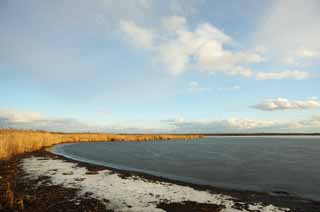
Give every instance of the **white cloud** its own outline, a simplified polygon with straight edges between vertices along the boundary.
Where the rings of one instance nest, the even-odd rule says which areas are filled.
[[[285,98],[280,98],[280,97],[275,99],[269,100],[267,100],[263,102],[253,106],[254,108],[265,111],[285,110],[296,109],[307,109],[316,108],[320,107],[320,101],[316,100],[317,99],[299,100],[289,100]]]
[[[235,118],[230,118],[232,119],[228,119],[227,122],[230,127],[244,130],[245,129],[263,128],[268,127],[275,125],[275,122],[273,121],[259,120],[251,119],[247,119],[241,118],[243,119]]]
[[[264,132],[285,133],[292,132],[290,133],[299,132],[319,132],[320,124],[320,116],[313,116],[311,119],[286,121],[283,122],[271,120],[264,120],[245,118],[232,118],[221,120],[215,120],[197,121],[193,120],[189,121],[184,119],[180,120],[171,119],[166,121],[170,126],[173,132],[180,133],[239,133],[253,133]]]
[[[100,124],[88,124],[73,118],[50,118],[42,115],[36,112],[23,112],[16,110],[8,110],[0,109],[0,129],[3,128],[26,129],[41,130],[61,132],[102,132],[125,133],[139,133],[168,132],[169,129],[155,122],[153,123],[148,122],[138,121],[131,123],[117,123],[108,125]]]
[[[296,52],[297,56],[298,56],[302,58],[309,59],[319,58],[320,56],[320,51],[309,49],[303,48],[299,48],[299,50],[298,48]]]
[[[177,117],[172,119],[163,120],[162,122],[168,123],[170,124],[173,123],[171,124],[178,123],[182,123],[186,121],[184,117],[180,116]]]
[[[178,121],[174,122],[174,119],[167,123],[170,124],[174,132],[199,132],[204,133],[227,132],[242,132],[263,131],[263,129],[269,128],[279,124],[279,123],[273,121],[263,120],[258,120],[243,118],[229,118],[231,119],[219,120],[196,121],[186,121],[188,120]]]
[[[232,85],[228,87],[223,87],[217,88],[217,90],[224,91],[232,91],[241,89],[242,88],[238,85]]]
[[[173,16],[168,18],[163,19],[162,23],[163,27],[159,27],[157,31],[153,31],[144,27],[138,25],[132,22],[121,22],[120,27],[127,36],[139,47],[144,48],[148,47],[156,56],[158,61],[162,63],[173,75],[178,75],[194,66],[199,70],[211,73],[220,72],[230,75],[238,75],[248,77],[252,77],[252,70],[246,66],[250,64],[265,62],[265,58],[260,54],[261,50],[245,51],[232,51],[225,48],[226,45],[231,45],[232,39],[216,27],[208,23],[203,23],[196,26],[194,30],[189,30],[185,17]],[[138,36],[140,34],[143,36]]]
[[[162,19],[162,27],[153,30],[138,25],[131,21],[120,21],[120,27],[129,40],[134,43],[136,47],[147,49],[155,56],[157,61],[164,65],[169,72],[173,75],[179,75],[187,70],[192,68],[203,72],[214,73],[223,73],[232,76],[240,76],[262,80],[279,80],[288,79],[301,80],[310,77],[310,73],[305,71],[299,70],[272,71],[268,72],[257,72],[252,70],[249,66],[253,64],[257,64],[267,61],[263,55],[268,50],[265,46],[261,45],[252,50],[246,50],[236,51],[227,49],[226,46],[231,45],[234,40],[216,27],[208,23],[203,23],[198,25],[192,30],[189,29],[187,21],[184,17],[174,16]],[[315,57],[319,52],[303,49],[299,49],[299,54],[304,57]],[[296,63],[295,59],[287,57],[287,63],[294,64]]]
[[[286,58],[284,60],[285,63],[289,65],[297,66],[301,67],[302,66],[309,66],[313,62],[320,59],[320,51],[312,48],[307,49],[303,47],[297,49]]]
[[[120,20],[120,27],[123,32],[130,41],[135,45],[139,47],[147,48],[151,48],[153,45],[153,33],[151,30],[140,27],[133,22],[131,21],[126,21],[122,20],[121,22]]]
[[[167,67],[172,75],[178,75],[185,71],[189,65],[189,56],[184,50],[184,49],[179,46],[180,45],[173,41],[162,45],[158,47],[158,53],[157,51],[158,56],[157,60],[162,63],[165,67]]]
[[[40,113],[32,112],[20,112],[13,110],[2,110],[4,109],[0,110],[0,119],[15,123],[28,123],[41,120],[43,119],[43,117]]]
[[[66,132],[75,131],[87,131],[93,128],[86,124],[84,124],[75,119],[59,118],[49,118],[44,116],[39,113],[35,112],[25,112],[14,110],[8,110],[0,109],[0,128],[7,128],[30,129],[46,130],[53,131],[68,131]]]
[[[184,17],[176,16],[172,16],[168,18],[164,18],[162,21],[162,25],[163,23],[164,28],[170,32],[175,32],[179,30],[183,30],[185,27],[187,23],[186,19]]]
[[[288,79],[301,80],[310,77],[310,75],[309,73],[305,71],[295,70],[285,70],[287,71],[271,72],[257,72],[255,77],[259,80],[277,80]]]
[[[188,87],[188,91],[193,93],[197,93],[202,92],[210,91],[210,88],[205,87],[200,85],[197,81],[193,81],[189,83]]]
[[[310,118],[311,119],[306,120],[302,120],[294,123],[291,125],[297,129],[300,129],[302,131],[308,131],[315,132],[319,132],[320,126],[320,115],[315,115]]]
[[[228,75],[232,75],[232,76],[236,75],[240,75],[246,77],[250,77],[254,74],[252,70],[249,68],[243,68],[245,67],[237,66],[239,67],[234,67],[227,72]]]

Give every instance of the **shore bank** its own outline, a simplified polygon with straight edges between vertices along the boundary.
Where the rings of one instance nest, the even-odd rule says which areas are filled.
[[[43,150],[16,156],[9,160],[0,162],[0,211],[22,210],[27,211],[231,211],[235,212],[242,211],[257,211],[274,212],[278,211],[313,212],[319,211],[320,203],[286,195],[281,193],[276,196],[263,193],[244,191],[237,191],[190,184],[139,173],[113,169],[71,160]]]

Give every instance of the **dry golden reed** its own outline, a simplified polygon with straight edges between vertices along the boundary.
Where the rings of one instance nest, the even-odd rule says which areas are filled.
[[[40,131],[24,130],[4,129],[0,129],[0,160],[7,159],[14,155],[39,150],[45,147],[49,147],[56,144],[71,142],[95,142],[102,141],[100,142],[115,141],[140,141],[159,140],[182,139],[191,139],[200,138],[200,135],[188,135],[166,134],[139,134],[135,135],[123,134],[116,134],[94,133],[63,133]]]
[[[14,194],[12,190],[11,189],[10,183],[7,183],[7,188],[6,193],[5,197],[6,195],[6,201],[8,205],[9,208],[12,209],[14,205]]]

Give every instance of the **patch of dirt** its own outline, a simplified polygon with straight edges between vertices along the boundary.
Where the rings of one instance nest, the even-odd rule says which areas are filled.
[[[108,211],[105,207],[106,202],[103,203],[96,199],[89,197],[91,196],[78,197],[77,193],[78,189],[65,188],[61,186],[42,184],[51,181],[45,177],[40,179],[32,180],[24,178],[25,174],[19,165],[21,157],[16,157],[8,161],[0,161],[0,212],[7,212],[21,211],[32,212],[97,212],[104,212]],[[40,186],[37,186],[39,182],[42,182]]]
[[[203,203],[199,203],[191,201],[183,201],[185,202],[166,203],[160,203],[158,206],[158,208],[164,209],[165,211],[170,212],[214,212],[219,212],[223,209],[226,208],[222,205],[211,204]]]

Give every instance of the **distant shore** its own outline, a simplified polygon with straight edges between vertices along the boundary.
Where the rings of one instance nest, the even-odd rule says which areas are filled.
[[[197,135],[208,136],[320,136],[320,133],[201,133]]]

